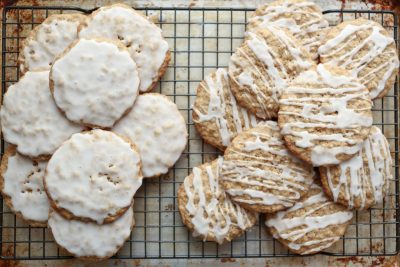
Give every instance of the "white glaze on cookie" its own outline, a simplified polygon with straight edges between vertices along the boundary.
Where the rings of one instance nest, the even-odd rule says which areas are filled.
[[[49,70],[52,63],[56,56],[62,52],[69,45],[78,38],[77,29],[80,23],[85,20],[86,16],[79,14],[56,14],[49,17],[42,23],[32,30],[30,34],[25,41],[21,53],[20,60],[20,68],[23,73],[27,71]]]
[[[272,121],[262,122],[256,127],[245,132],[243,134],[251,133],[251,138],[242,138],[240,134],[234,140],[224,155],[225,159],[222,170],[222,179],[225,190],[233,199],[236,203],[243,203],[251,205],[274,206],[281,206],[279,209],[291,207],[307,190],[313,180],[314,172],[312,168],[289,153],[285,147],[276,122]]]
[[[284,0],[286,1],[278,1],[264,5],[258,8],[258,13],[249,20],[249,26],[250,30],[255,29],[268,27],[269,25],[273,25],[284,28],[290,31],[296,39],[298,39],[305,48],[312,55],[313,59],[317,59],[318,55],[316,51],[324,35],[321,34],[321,31],[329,27],[328,20],[324,19],[321,10],[315,3],[307,1],[290,1]],[[299,18],[308,16],[307,20],[302,20]],[[311,9],[314,12],[310,12]]]
[[[50,74],[50,78],[53,83],[53,96],[58,107],[63,110],[67,118],[74,122],[103,127],[112,127],[117,120],[132,106],[138,93],[139,80],[136,65],[129,53],[122,45],[118,47],[118,43],[113,43],[106,40],[96,40],[80,39],[63,55],[54,61]]]
[[[348,108],[348,102],[358,100],[370,102],[369,94],[367,89],[355,79],[349,76],[339,75],[335,74],[327,69],[325,65],[319,64],[316,70],[312,70],[301,73],[294,82],[294,83],[285,90],[285,94],[294,94],[297,96],[289,98],[284,97],[280,100],[281,108],[279,112],[279,118],[287,116],[296,116],[296,120],[280,122],[282,135],[289,135],[297,137],[295,145],[301,149],[311,148],[311,161],[315,167],[317,166],[341,163],[336,155],[341,154],[353,155],[357,153],[361,148],[363,140],[356,141],[353,137],[356,133],[354,129],[362,127],[370,128],[372,124],[372,118],[370,110],[371,104],[368,105],[369,109],[353,108]],[[317,128],[315,127],[334,130],[331,134],[315,133],[308,131],[309,128]],[[344,142],[343,146],[329,146],[330,141]],[[301,112],[289,111],[293,106],[301,108]],[[318,86],[317,88],[307,88],[308,82]],[[340,130],[352,130],[342,134]],[[367,111],[367,115],[361,112]]]
[[[337,203],[339,194],[343,189],[345,198],[350,208],[354,208],[354,199],[359,197],[361,204],[359,209],[364,209],[366,202],[366,194],[369,190],[372,194],[373,204],[381,203],[385,195],[388,190],[389,182],[393,177],[391,172],[392,168],[392,160],[389,145],[385,137],[379,128],[373,126],[369,136],[363,143],[363,147],[358,154],[351,159],[343,162],[336,166],[326,167],[326,175],[329,186],[329,190],[332,192],[333,200]],[[339,169],[340,173],[339,182],[334,184],[332,180],[333,178],[331,173],[333,169]]]
[[[208,92],[209,99],[207,112],[205,113],[200,112],[194,105],[193,111],[199,118],[193,122],[200,123],[210,121],[214,121],[216,123],[223,146],[228,146],[233,138],[244,129],[248,129],[257,125],[257,120],[255,116],[251,114],[245,109],[239,106],[238,105],[230,89],[229,82],[229,78],[226,69],[220,68],[213,73],[206,77],[199,85]],[[234,129],[232,132],[229,128],[230,120],[228,116],[232,117],[232,120],[234,125]],[[226,96],[227,94],[229,97],[229,103]],[[231,108],[228,110],[228,106]]]
[[[377,23],[372,21],[360,18],[354,21],[355,23],[362,22],[360,25],[348,24],[333,38],[328,39],[318,50],[322,62],[327,62],[332,65],[340,66],[350,70],[352,75],[359,78],[360,82],[367,86],[370,90],[370,94],[372,99],[376,98],[385,88],[387,83],[393,72],[397,70],[399,66],[399,61],[395,46],[393,47],[394,42],[393,38],[384,34],[385,29]],[[379,80],[376,86],[371,88],[367,85],[374,79]],[[366,73],[364,69],[372,63],[375,70]],[[362,49],[368,46],[368,51],[359,58],[357,57]],[[375,71],[385,69],[384,75],[376,77]],[[383,61],[378,59],[382,57],[387,57],[390,59]],[[369,33],[366,37],[359,37],[359,35]],[[334,56],[328,61],[324,58]],[[344,54],[339,54],[344,50]],[[357,43],[352,44],[353,41]],[[336,26],[340,27],[341,25]]]
[[[93,223],[82,222],[78,220],[68,220],[53,210],[50,213],[48,222],[56,243],[77,257],[108,258],[115,254],[124,243],[130,235],[134,222],[133,210],[131,206],[120,218],[111,223],[100,225]]]
[[[310,189],[317,189],[319,192],[301,200],[292,207],[287,210],[278,212],[266,220],[266,226],[275,228],[276,233],[272,236],[288,242],[285,244],[291,249],[296,251],[304,247],[313,246],[301,253],[302,255],[315,253],[324,249],[330,246],[334,243],[339,240],[340,236],[318,236],[318,231],[327,227],[330,226],[346,224],[352,219],[353,213],[342,208],[340,211],[328,212],[327,210],[327,214],[318,214],[318,211],[324,208],[334,205],[340,206],[328,200],[325,195],[321,187],[315,184],[312,184]],[[310,233],[315,233],[315,238],[304,242],[299,241]],[[301,210],[304,210],[296,215],[294,214]]]
[[[3,185],[2,192],[10,198],[12,206],[12,210],[21,214],[25,220],[43,223],[47,222],[49,210],[49,203],[45,190],[44,192],[43,179],[47,161],[42,161],[36,162],[26,157],[21,156],[18,152],[7,157],[7,168],[2,175],[3,181]]]
[[[4,96],[3,105],[0,112],[2,131],[6,141],[17,146],[17,150],[22,154],[32,157],[36,157],[44,155],[50,155],[67,139],[74,133],[82,131],[82,127],[72,123],[66,119],[56,106],[52,97],[49,87],[49,71],[44,71],[40,72],[28,72],[15,84],[10,86]]]
[[[101,37],[119,40],[126,45],[130,53],[137,64],[140,81],[140,92],[148,91],[154,80],[158,78],[159,74],[159,70],[165,59],[168,49],[168,43],[163,39],[161,29],[152,23],[145,17],[133,9],[126,5],[121,4],[117,4],[100,8],[91,15],[88,20],[79,33],[80,38],[97,37]]]
[[[151,177],[166,173],[170,167],[172,167],[179,158],[187,143],[187,132],[185,122],[176,105],[166,97],[159,94],[152,93],[139,95],[131,111],[114,125],[113,131],[131,140],[139,149],[142,161],[142,169],[144,177]]]
[[[142,184],[142,176],[140,170],[140,156],[132,147],[132,145],[114,133],[97,129],[89,132],[75,134],[54,153],[46,168],[45,183],[46,191],[56,207],[69,211],[73,216],[93,220],[100,224],[105,220],[131,205],[133,197],[136,191]]]
[[[256,116],[264,119],[276,117],[278,102],[282,90],[286,87],[288,82],[300,71],[310,68],[314,64],[307,57],[306,52],[286,32],[279,28],[274,26],[267,26],[262,30],[283,47],[288,55],[288,62],[283,62],[281,56],[276,53],[276,47],[271,47],[263,35],[259,32],[247,32],[245,42],[232,56],[229,65],[229,74],[235,84],[241,88],[240,93],[244,95],[249,94],[255,98],[257,103],[253,104],[258,106]],[[251,54],[246,53],[244,46],[250,48]],[[253,101],[249,97],[248,106]],[[239,92],[234,92],[237,98]]]
[[[188,200],[185,207],[190,216],[193,227],[193,237],[202,236],[205,242],[208,236],[213,235],[217,243],[221,244],[225,241],[230,241],[227,237],[230,233],[231,227],[238,227],[243,231],[249,229],[254,223],[254,219],[250,218],[251,213],[242,208],[237,204],[233,203],[221,188],[219,183],[220,175],[220,170],[224,158],[220,157],[213,163],[206,163],[205,170],[197,167],[193,168],[193,178],[186,177],[184,181],[184,187]],[[208,180],[204,181],[202,176],[207,176]],[[212,167],[215,163],[215,168]]]

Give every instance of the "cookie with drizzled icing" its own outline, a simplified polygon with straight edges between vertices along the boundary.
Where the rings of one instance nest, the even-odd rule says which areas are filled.
[[[287,87],[288,83],[301,72],[314,66],[314,63],[309,54],[287,30],[272,25],[268,25],[262,29],[247,32],[243,43],[230,58],[229,67],[229,75],[231,79],[231,88],[234,95],[239,104],[247,109],[261,119],[269,119],[276,118],[279,109],[279,105],[278,101],[281,95],[283,89]]]
[[[183,183],[178,190],[178,202],[179,210],[183,223],[193,232],[193,236],[200,238],[204,241],[214,241],[220,244],[231,240],[241,235],[255,224],[257,218],[255,214],[242,208],[242,207],[232,201],[226,194],[220,184],[220,172],[223,160],[221,157],[211,162],[204,164],[194,168],[192,173],[186,177]]]
[[[351,75],[358,78],[362,84],[368,88],[372,99],[384,97],[393,87],[399,66],[399,60],[395,42],[393,38],[379,23],[362,18],[358,19],[344,22],[332,28],[327,35],[325,40],[318,50],[321,62],[345,68],[349,70]]]
[[[231,91],[229,78],[226,69],[220,68],[214,72],[207,76],[199,85],[197,89],[196,98],[194,103],[192,116],[197,130],[206,142],[224,151],[234,137],[239,133],[246,129],[256,126],[259,120],[252,114],[238,104]]]
[[[285,146],[277,123],[273,121],[262,122],[256,127],[241,133],[235,138],[225,152],[222,170],[222,183],[225,190],[232,200],[247,209],[264,213],[270,213],[289,208],[293,206],[307,191],[314,178],[314,172],[311,166],[300,160],[290,153]]]
[[[314,182],[307,193],[292,207],[286,210],[278,212],[272,215],[267,215],[266,222],[266,226],[273,237],[278,240],[291,251],[294,253],[304,255],[317,253],[331,246],[343,236],[354,214],[344,207],[329,200],[325,195],[321,187]]]
[[[257,8],[253,16],[249,20],[248,27],[250,31],[254,29],[263,28],[269,25],[274,25],[286,29],[292,33],[295,38],[299,41],[310,54],[314,60],[318,61],[318,55],[317,50],[323,39],[326,35],[329,25],[328,21],[324,18],[320,8],[314,3],[310,1],[298,0],[279,0],[271,3],[265,4]]]
[[[278,116],[278,123],[288,149],[305,161],[315,166],[334,165],[349,159],[360,151],[363,142],[367,137],[372,125],[372,104],[367,88],[355,78],[351,76],[347,70],[320,63],[317,68],[301,73],[284,91],[280,100],[280,108]]]
[[[359,153],[352,158],[337,165],[326,167],[320,167],[319,170],[323,187],[328,196],[334,201],[339,203],[347,207],[355,209],[366,209],[374,205],[382,202],[388,190],[389,183],[392,178],[392,160],[389,145],[384,135],[378,127],[373,126]]]

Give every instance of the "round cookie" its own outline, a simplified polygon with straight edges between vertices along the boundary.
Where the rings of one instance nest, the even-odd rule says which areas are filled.
[[[205,241],[213,241],[221,244],[227,241],[228,242],[241,235],[255,224],[257,219],[256,214],[245,210],[237,204],[233,203],[220,186],[220,170],[222,166],[223,158],[219,158],[209,163],[204,164],[194,168],[191,174],[187,176],[178,191],[178,205],[181,216],[183,222],[193,234],[194,237],[198,237]]]
[[[230,83],[227,71],[223,68],[219,68],[214,72],[207,76],[199,85],[197,89],[195,103],[194,101],[192,117],[197,130],[206,142],[224,151],[234,137],[245,129],[257,126],[258,121],[255,116],[242,107],[238,106],[230,88]]]
[[[15,146],[9,146],[3,155],[0,168],[1,173],[0,178],[0,186],[3,197],[3,199],[7,205],[14,213],[32,226],[39,227],[43,227],[47,226],[48,215],[50,205],[43,186],[43,179],[47,161],[34,161],[17,153]]]
[[[247,109],[261,119],[267,119],[276,118],[279,107],[278,101],[282,91],[287,86],[288,82],[301,72],[308,69],[314,65],[308,53],[288,31],[274,26],[266,26],[265,28],[247,32],[243,43],[231,57],[229,64],[229,75],[231,79],[231,88],[234,95],[239,104]]]
[[[382,202],[388,190],[389,182],[393,177],[391,172],[392,168],[392,160],[389,145],[385,137],[379,128],[373,126],[369,135],[363,144],[363,146],[359,153],[349,160],[342,162],[338,165],[326,167],[320,167],[319,170],[323,187],[328,196],[335,202],[339,203],[347,207],[357,209],[366,209],[374,205]]]
[[[157,93],[148,93],[139,95],[131,111],[114,126],[113,131],[127,138],[138,147],[141,156],[142,164],[142,170],[144,177],[153,177],[167,173],[169,168],[172,167],[179,158],[186,145],[188,136],[185,121],[179,111],[177,106],[165,96]]]
[[[87,132],[75,134],[60,147],[53,155],[48,163],[44,179],[45,189],[50,200],[51,206],[67,219],[78,219],[86,222],[109,223],[120,217],[131,205],[133,201],[133,196],[142,183],[142,178],[140,157],[135,146],[112,132],[97,129]]]
[[[133,209],[131,206],[122,216],[113,222],[108,224],[99,225],[95,223],[88,222],[84,222],[77,220],[68,220],[55,211],[51,210],[48,223],[57,244],[75,256],[83,259],[96,260],[106,259],[114,255],[123,245],[130,235],[135,223]]]
[[[56,56],[64,51],[65,48],[78,38],[77,30],[79,25],[86,19],[86,16],[81,14],[55,14],[50,16],[32,30],[24,41],[23,46],[19,55],[18,62],[22,73],[29,71],[34,71],[49,70]]]
[[[350,76],[348,72],[344,69],[323,64],[319,64],[316,69],[301,73],[289,86],[281,96],[278,122],[288,149],[305,161],[315,166],[331,165],[339,163],[350,158],[360,150],[363,142],[368,136],[372,123],[371,102],[368,91],[357,79]]]
[[[324,38],[325,38],[329,25],[328,21],[324,18],[320,8],[314,3],[310,1],[298,0],[280,0],[265,4],[257,8],[253,16],[249,19],[248,26],[248,30],[263,28],[272,25],[284,28],[291,32],[295,38],[299,41],[310,54],[314,60],[318,61],[318,48]]]
[[[316,184],[312,184],[309,191],[292,207],[286,210],[278,212],[272,215],[267,215],[266,221],[266,225],[271,235],[285,246],[292,252],[300,255],[315,254],[329,247],[339,240],[344,234],[354,214],[341,205],[334,203],[327,199],[321,187]]]
[[[60,55],[56,58],[50,72],[50,88],[53,94],[56,105],[63,111],[69,120],[91,127],[111,128],[116,121],[132,107],[138,93],[139,81],[136,64],[123,44],[119,42],[103,39],[80,39],[74,43]]]
[[[318,48],[321,63],[327,63],[348,69],[353,77],[357,77],[368,89],[372,99],[384,97],[393,87],[394,82],[399,69],[399,60],[396,45],[392,36],[378,23],[362,18],[354,20],[343,22],[330,30],[325,39],[323,44]]]
[[[299,160],[288,152],[283,142],[277,123],[273,121],[267,121],[260,124],[256,127],[243,132],[236,137],[228,147],[225,152],[221,178],[224,189],[234,202],[239,204],[246,209],[264,213],[270,213],[289,208],[293,206],[307,191],[314,178],[314,171],[312,167]]]
[[[163,38],[161,29],[135,10],[124,4],[119,3],[113,5],[101,7],[95,11],[88,17],[87,21],[80,25],[79,30],[79,38],[103,37],[121,41],[126,46],[137,65],[140,82],[139,88],[141,92],[151,91],[156,86],[157,82],[167,69],[170,58],[170,54],[168,44]]]
[[[83,128],[67,120],[59,110],[53,100],[49,87],[49,71],[42,71],[40,72],[28,72],[16,83],[10,86],[4,96],[0,114],[2,131],[4,139],[9,143],[16,145],[18,152],[29,157],[42,160],[46,159],[67,139],[74,133],[80,132]]]

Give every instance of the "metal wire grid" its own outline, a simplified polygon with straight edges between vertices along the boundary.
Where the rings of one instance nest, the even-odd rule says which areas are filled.
[[[231,54],[242,41],[247,18],[252,10],[246,9],[218,9],[150,8],[140,9],[147,15],[157,19],[170,46],[172,58],[168,71],[159,84],[157,91],[169,96],[178,106],[187,123],[189,134],[188,146],[178,162],[169,173],[159,178],[146,180],[135,197],[135,214],[136,226],[130,238],[115,257],[120,258],[195,258],[293,256],[289,251],[267,234],[263,225],[263,215],[255,227],[241,238],[220,246],[210,242],[205,243],[193,238],[181,221],[178,210],[176,194],[178,187],[194,167],[217,156],[219,152],[204,143],[195,130],[191,117],[191,106],[195,97],[195,89],[204,76],[218,67],[226,67]],[[398,133],[398,78],[395,86],[384,99],[375,101],[374,113],[374,123],[383,130],[390,143],[395,164],[394,169],[394,180],[390,181],[390,194],[383,205],[361,212],[356,212],[353,220],[345,236],[324,254],[345,256],[356,255],[395,255],[400,249],[399,223],[400,219],[399,206]],[[28,226],[15,216],[1,200],[0,233],[0,254],[2,259],[61,259],[71,257],[56,246],[49,229]],[[2,25],[2,93],[19,78],[17,59],[22,41],[33,27],[40,23],[51,14],[75,12],[89,13],[90,11],[79,8],[65,7],[21,7],[4,7]],[[336,10],[324,11],[333,26],[342,21],[362,16],[378,21],[393,34],[397,45],[397,16],[390,11]],[[3,138],[1,144],[1,153],[5,152]]]

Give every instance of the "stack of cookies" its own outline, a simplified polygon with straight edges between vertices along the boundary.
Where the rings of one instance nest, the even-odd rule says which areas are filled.
[[[380,128],[373,126],[372,112],[373,100],[384,97],[393,86],[399,65],[395,42],[388,32],[378,23],[361,18],[330,27],[324,18],[319,7],[312,2],[299,0],[281,0],[259,7],[249,20],[244,41],[231,57],[228,69],[219,69],[209,75],[199,85],[193,109],[193,120],[198,131],[205,141],[224,152],[223,157],[194,168],[192,174],[186,177],[178,192],[179,209],[183,221],[195,236],[207,241],[225,242],[241,235],[256,223],[256,213],[265,213],[265,224],[271,235],[278,240],[291,251],[298,254],[313,254],[329,247],[343,235],[353,216],[353,210],[364,210],[382,202],[388,191],[389,182],[392,177],[392,159],[388,143]]]
[[[166,70],[170,57],[167,42],[163,39],[160,28],[130,7],[122,3],[100,8],[87,16],[79,14],[52,15],[33,30],[25,41],[19,57],[20,69],[23,75],[18,82],[10,86],[4,96],[0,114],[3,137],[9,145],[2,159],[0,185],[5,202],[15,214],[33,226],[49,226],[57,243],[76,257],[95,259],[107,258],[115,254],[129,236],[134,225],[133,197],[142,183],[143,177],[154,177],[167,173],[179,158],[186,145],[187,139],[186,124],[176,105],[163,95],[150,93]]]

